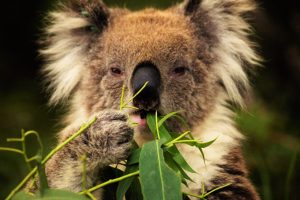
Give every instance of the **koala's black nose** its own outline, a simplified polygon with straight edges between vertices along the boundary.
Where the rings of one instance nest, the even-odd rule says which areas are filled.
[[[148,82],[147,86],[143,89],[141,93],[133,100],[134,105],[141,109],[148,110],[154,109],[159,103],[159,90],[161,81],[160,74],[156,66],[149,62],[145,62],[138,65],[135,70],[132,77],[132,88],[134,93],[137,93],[143,86],[146,82]]]

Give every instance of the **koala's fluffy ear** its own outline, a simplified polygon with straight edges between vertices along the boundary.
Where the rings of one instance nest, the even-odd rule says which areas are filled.
[[[68,2],[60,6],[58,10],[51,12],[48,17],[49,24],[45,29],[45,37],[42,43],[44,47],[40,52],[43,57],[47,60],[47,63],[42,70],[47,79],[48,88],[52,93],[50,100],[50,104],[56,104],[68,98],[80,81],[84,66],[84,62],[86,58],[86,53],[93,38],[98,37],[107,26],[108,27],[110,14],[109,9],[99,0],[69,0]]]
[[[259,65],[260,59],[255,53],[253,43],[250,41],[249,36],[252,32],[251,26],[248,24],[249,14],[253,14],[256,9],[256,4],[251,0],[186,0],[181,6],[181,11],[195,26],[197,30],[197,35],[202,42],[206,44],[205,51],[210,51],[214,55],[213,64],[212,64],[215,68],[222,86],[224,86],[226,92],[231,100],[239,104],[242,104],[242,97],[241,93],[246,92],[248,87],[248,80],[245,71],[249,70],[249,65]]]
[[[105,28],[108,26],[109,18],[110,14],[109,10],[104,3],[100,0],[70,0],[69,5],[70,9],[71,9],[82,17],[86,18],[86,19],[89,23],[88,25],[91,31],[100,32]]]

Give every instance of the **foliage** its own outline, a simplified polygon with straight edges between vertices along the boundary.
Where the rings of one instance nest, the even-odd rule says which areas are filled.
[[[22,150],[11,148],[5,148],[1,147],[0,150],[5,151],[10,151],[19,153],[23,155],[30,169],[30,162],[35,161],[38,163],[36,167],[33,168],[23,180],[19,183],[15,189],[13,189],[6,199],[8,200],[12,198],[15,194],[17,192],[33,177],[38,173],[41,181],[40,180],[41,183],[46,182],[47,182],[45,176],[44,170],[43,167],[48,160],[56,153],[72,140],[82,133],[95,122],[95,118],[88,123],[82,126],[79,131],[74,134],[69,138],[61,144],[60,144],[49,153],[46,157],[42,159],[42,154],[41,150],[43,149],[43,146],[40,140],[39,135],[37,132],[33,131],[29,131],[25,133],[22,130],[22,137],[20,138],[16,138],[8,139],[8,141],[21,142],[22,144]],[[36,135],[41,146],[41,148],[39,152],[33,157],[29,159],[26,153],[26,144],[25,140],[28,135],[31,135],[29,134],[34,134]],[[43,193],[42,190],[44,188],[41,188],[41,197]],[[45,184],[46,188],[44,189],[47,189],[47,184]],[[42,184],[39,185],[42,186]]]
[[[11,199],[15,200],[32,199],[40,200],[45,199],[75,199],[73,200],[95,199],[92,192],[110,184],[118,182],[118,187],[116,193],[117,200],[122,200],[125,195],[128,200],[135,199],[160,199],[165,200],[170,199],[174,200],[189,196],[198,197],[196,198],[204,199],[213,192],[228,186],[229,184],[224,185],[209,192],[206,192],[203,184],[202,195],[186,193],[181,191],[181,184],[187,185],[187,181],[194,181],[188,176],[187,172],[196,173],[186,161],[177,148],[176,144],[189,145],[198,148],[205,160],[204,154],[202,149],[212,144],[215,140],[203,142],[194,138],[189,130],[179,134],[170,133],[164,123],[171,118],[175,118],[182,122],[183,126],[188,127],[180,116],[180,112],[172,112],[165,116],[160,116],[156,113],[147,113],[147,124],[153,135],[154,140],[145,144],[141,147],[135,146],[131,155],[126,162],[126,169],[121,177],[112,179],[90,188],[86,188],[86,155],[82,157],[83,172],[82,183],[82,190],[79,194],[61,190],[49,189],[45,173],[44,166],[49,159],[71,141],[80,135],[96,121],[96,118],[83,125],[79,131],[74,134],[64,142],[60,144],[44,157],[42,152],[43,146],[38,133],[34,131],[21,132],[21,138],[14,138],[8,139],[8,142],[21,142],[22,146],[22,150],[2,147],[0,150],[15,152],[23,155],[30,171],[29,173],[13,191],[8,195],[7,200]],[[41,148],[35,156],[28,158],[26,151],[26,137],[31,134],[35,135]],[[36,177],[39,177],[39,191],[34,194],[27,191],[17,192],[31,179],[36,182]],[[123,86],[120,105],[121,110],[126,108],[133,109],[138,109],[129,105],[136,96],[147,86],[147,81],[142,88],[132,97],[124,103],[124,97],[125,89]],[[36,161],[36,166],[32,169],[30,163]]]
[[[247,163],[251,172],[251,177],[257,188],[258,191],[264,200],[285,199],[285,200],[298,199],[298,195],[296,192],[298,187],[297,180],[298,171],[296,170],[300,163],[300,160],[298,156],[300,151],[300,142],[298,138],[292,135],[287,133],[287,128],[283,125],[287,120],[284,115],[279,114],[270,110],[269,107],[256,99],[256,103],[249,107],[248,111],[238,111],[238,116],[236,120],[241,130],[247,136],[247,141],[244,145],[245,158],[247,158]],[[278,163],[282,163],[279,166]]]

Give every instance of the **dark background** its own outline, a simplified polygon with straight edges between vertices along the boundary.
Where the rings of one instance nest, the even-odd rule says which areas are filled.
[[[277,1],[267,0],[260,0],[261,11],[255,17],[255,37],[260,46],[259,51],[265,60],[264,64],[251,79],[254,90],[252,99],[248,103],[247,111],[240,111],[237,120],[239,127],[248,137],[244,150],[251,173],[251,177],[263,199],[267,200],[300,199],[300,158],[299,154],[300,146],[300,108],[299,104],[300,90],[300,2],[296,0]],[[37,52],[38,46],[36,42],[40,33],[45,12],[51,8],[50,0],[28,0],[2,1],[0,16],[0,106],[0,146],[18,146],[18,144],[6,143],[6,137],[18,137],[22,128],[26,130],[33,129],[38,131],[42,136],[47,151],[52,148],[55,140],[55,132],[60,128],[56,125],[59,120],[61,109],[57,108],[52,109],[47,106],[47,95],[43,92],[42,79],[39,73],[41,62]],[[8,193],[26,174],[26,166],[21,156],[13,153],[0,152],[0,199],[4,198]],[[176,2],[169,0],[160,1],[132,0],[117,0],[111,1],[107,0],[107,4],[126,6],[132,9],[137,9],[147,6],[166,7]],[[29,138],[30,151],[34,153],[36,144]]]

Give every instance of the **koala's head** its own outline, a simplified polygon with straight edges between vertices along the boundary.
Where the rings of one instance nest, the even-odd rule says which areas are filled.
[[[141,92],[133,102],[142,112],[156,110],[163,115],[173,111],[184,110],[183,114],[191,126],[200,122],[213,111],[215,106],[226,101],[231,101],[241,104],[241,93],[247,89],[246,65],[257,63],[258,58],[252,49],[251,44],[247,37],[251,29],[244,19],[255,7],[251,0],[189,0],[165,10],[148,9],[136,12],[118,8],[109,8],[98,0],[71,0],[60,9],[50,14],[51,24],[46,30],[47,34],[46,41],[47,47],[40,52],[47,58],[49,62],[44,71],[49,81],[49,87],[53,92],[51,103],[56,104],[63,101],[71,101],[74,109],[80,110],[83,115],[90,116],[104,109],[111,108],[119,109],[122,86],[125,85],[125,97],[130,97],[136,92],[148,81],[146,88]]]

